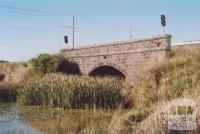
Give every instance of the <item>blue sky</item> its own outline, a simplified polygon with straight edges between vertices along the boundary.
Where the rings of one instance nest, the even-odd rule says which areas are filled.
[[[160,15],[165,13],[167,20],[167,25],[166,30],[168,34],[172,34],[173,36],[172,42],[178,42],[196,40],[200,40],[200,15],[199,17],[200,4],[200,0],[0,0],[0,60],[5,60],[16,61],[27,60],[41,53],[56,53],[62,48],[71,47],[71,41],[72,29],[68,28],[59,28],[62,26],[70,26],[72,23],[72,12],[75,12],[75,47],[90,44],[125,40],[129,40],[129,30],[132,26],[133,38],[147,37],[162,34],[162,28],[160,24]],[[66,46],[63,40],[63,35],[68,35],[70,43]],[[22,9],[28,9],[26,10],[20,10],[4,7],[7,6]]]

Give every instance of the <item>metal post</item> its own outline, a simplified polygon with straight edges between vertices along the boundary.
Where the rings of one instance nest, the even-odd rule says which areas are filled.
[[[73,13],[73,17],[72,15],[73,19],[73,25],[72,23],[73,34],[73,40],[72,45],[73,45],[72,49],[74,49],[75,39],[74,35],[75,37],[75,24],[74,11]]]
[[[130,42],[132,39],[132,28],[130,28]]]
[[[165,30],[165,26],[163,26],[163,34],[166,34]]]

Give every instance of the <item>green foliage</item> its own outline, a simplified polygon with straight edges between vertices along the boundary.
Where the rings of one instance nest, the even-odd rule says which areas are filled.
[[[19,104],[20,103],[24,105],[39,105],[55,107],[72,108],[94,108],[92,107],[101,108],[115,108],[120,101],[122,97],[120,92],[121,88],[121,84],[116,79],[112,78],[96,78],[76,76],[68,76],[57,74],[49,74],[43,77],[36,77],[27,81],[23,81],[21,84],[21,87],[18,93]]]
[[[34,72],[38,74],[56,73],[61,72],[59,73],[76,74],[80,74],[80,70],[78,66],[78,64],[71,62],[68,61],[64,56],[60,55],[52,55],[46,54],[42,54],[37,57],[38,58],[32,58],[34,59],[30,60],[30,65],[31,63]]]
[[[178,97],[180,97],[182,94],[184,90],[189,89],[192,87],[192,78],[191,78],[188,76],[184,76],[174,81],[173,84],[172,89],[173,87],[173,96]]]

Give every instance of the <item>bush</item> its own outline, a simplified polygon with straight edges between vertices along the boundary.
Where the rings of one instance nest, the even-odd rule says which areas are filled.
[[[36,77],[27,81],[21,82],[21,87],[18,93],[18,99],[20,104],[27,105],[39,105],[55,107],[72,108],[94,108],[92,107],[101,108],[115,108],[120,101],[122,97],[120,92],[121,88],[121,84],[117,80],[113,78],[94,78],[88,77],[72,76],[68,76],[57,74],[49,74],[43,77]]]
[[[3,81],[5,79],[5,75],[4,74],[0,74],[0,81]]]
[[[30,60],[30,65],[31,63],[34,72],[38,74],[56,73],[61,72],[59,73],[76,74],[80,74],[80,70],[77,64],[73,62],[69,62],[64,56],[58,55],[41,54],[36,58],[34,58]]]

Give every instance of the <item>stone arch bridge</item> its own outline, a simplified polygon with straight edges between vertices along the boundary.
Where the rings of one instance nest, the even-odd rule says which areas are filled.
[[[61,54],[62,54],[67,58],[72,61],[76,62],[78,64],[82,74],[85,75],[95,76],[100,75],[116,75],[127,80],[131,80],[135,78],[137,71],[145,65],[157,62],[164,62],[168,52],[171,48],[171,35],[164,35],[160,36],[154,37],[149,38],[139,39],[132,41],[115,42],[111,43],[96,45],[94,45],[83,47],[72,49],[65,49],[61,50]]]

